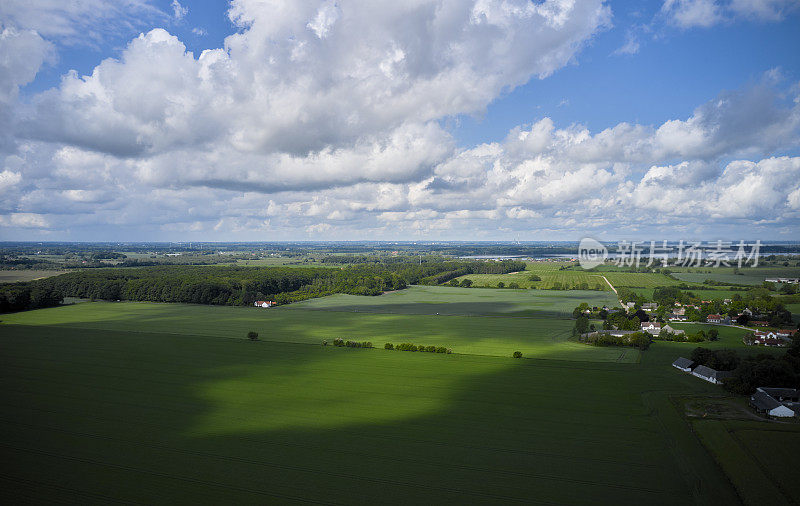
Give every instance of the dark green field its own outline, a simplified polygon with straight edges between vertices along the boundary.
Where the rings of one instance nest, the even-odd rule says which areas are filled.
[[[736,488],[698,439],[670,395],[723,395],[723,390],[673,369],[669,365],[676,356],[689,354],[693,345],[657,342],[635,363],[618,363],[605,353],[619,350],[578,345],[552,350],[547,331],[534,332],[529,349],[542,348],[541,358],[517,360],[500,356],[452,355],[325,347],[316,342],[317,324],[358,333],[360,323],[376,332],[403,333],[391,327],[414,321],[433,343],[446,339],[485,341],[484,346],[503,349],[537,318],[369,314],[297,307],[274,312],[236,308],[124,303],[91,303],[3,316],[0,324],[1,444],[4,452],[1,496],[8,505],[26,502],[108,503],[112,502],[229,504],[311,502],[357,504],[391,503],[678,504],[737,504]],[[263,341],[249,342],[242,333],[260,319]],[[781,498],[793,493],[773,483]],[[516,337],[503,336],[504,329],[516,329]],[[458,321],[458,332],[447,331]]]

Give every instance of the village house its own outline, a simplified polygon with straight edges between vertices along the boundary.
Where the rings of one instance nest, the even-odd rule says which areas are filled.
[[[680,357],[673,362],[672,366],[682,371],[687,373],[691,372],[695,364],[692,360],[682,357]]]
[[[722,384],[723,380],[724,379],[732,376],[732,372],[728,371],[718,371],[702,364],[692,370],[692,375],[709,382],[716,384]]]
[[[653,335],[658,335],[661,330],[661,322],[641,322],[641,330],[649,333]]]
[[[750,325],[755,326],[768,327],[770,322],[758,320],[754,320],[749,322]]]
[[[778,333],[773,331],[755,331],[753,335],[754,336],[753,345],[761,345],[773,347],[783,347],[791,344],[792,339],[788,336],[782,336]]]
[[[274,301],[255,301],[254,304],[255,307],[268,308],[273,306],[276,305]]]
[[[722,316],[718,314],[711,314],[706,317],[706,321],[709,323],[721,323],[722,319]]]
[[[671,313],[673,314],[668,315],[668,319],[671,321],[687,321],[688,317],[684,314]]]
[[[678,309],[674,309],[672,312],[673,314],[678,315],[685,315],[686,309],[683,307],[679,307]],[[676,305],[679,305],[679,303],[676,303]]]
[[[757,389],[750,399],[750,405],[758,412],[773,417],[785,418],[800,415],[800,403],[798,403],[798,390],[785,388],[766,388],[762,387]]]
[[[642,309],[647,312],[650,312],[656,310],[658,306],[657,303],[646,303],[642,305]]]

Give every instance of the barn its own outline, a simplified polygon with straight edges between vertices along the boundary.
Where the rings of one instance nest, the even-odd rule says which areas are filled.
[[[755,393],[751,396],[750,404],[757,412],[766,414],[773,417],[787,418],[795,416],[795,411],[780,402],[763,388],[758,388]]]
[[[672,366],[682,371],[687,372],[691,372],[694,366],[694,362],[692,360],[682,357],[680,357],[673,362]]]

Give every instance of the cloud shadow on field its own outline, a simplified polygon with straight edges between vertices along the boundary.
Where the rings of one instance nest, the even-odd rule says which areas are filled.
[[[676,467],[668,439],[639,395],[647,389],[673,387],[668,370],[645,375],[641,366],[346,349],[285,343],[200,339],[190,336],[3,325],[3,444],[16,466],[4,472],[15,485],[1,493],[100,502],[116,499],[140,502],[262,503],[303,501],[353,503],[468,503],[481,502],[571,503],[596,502],[672,504],[692,499],[692,490],[678,473],[663,472]],[[732,491],[712,488],[719,482],[712,465],[704,477],[714,498],[724,497]]]

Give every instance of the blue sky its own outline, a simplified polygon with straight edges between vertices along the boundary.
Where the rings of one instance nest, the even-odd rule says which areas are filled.
[[[123,5],[96,0],[88,2],[91,11],[13,0],[0,13],[7,51],[31,51],[30,58],[9,65],[1,119],[12,133],[0,146],[0,240],[167,240],[376,239],[578,239],[588,234],[603,239],[711,239],[727,238],[799,239],[800,221],[799,153],[800,11],[797,1],[755,0],[578,1],[573,5],[512,0],[462,3],[448,11],[445,1],[420,2],[421,8],[384,7],[382,12],[358,1],[279,2],[251,0],[188,2],[131,0]],[[695,201],[712,191],[705,205]]]

